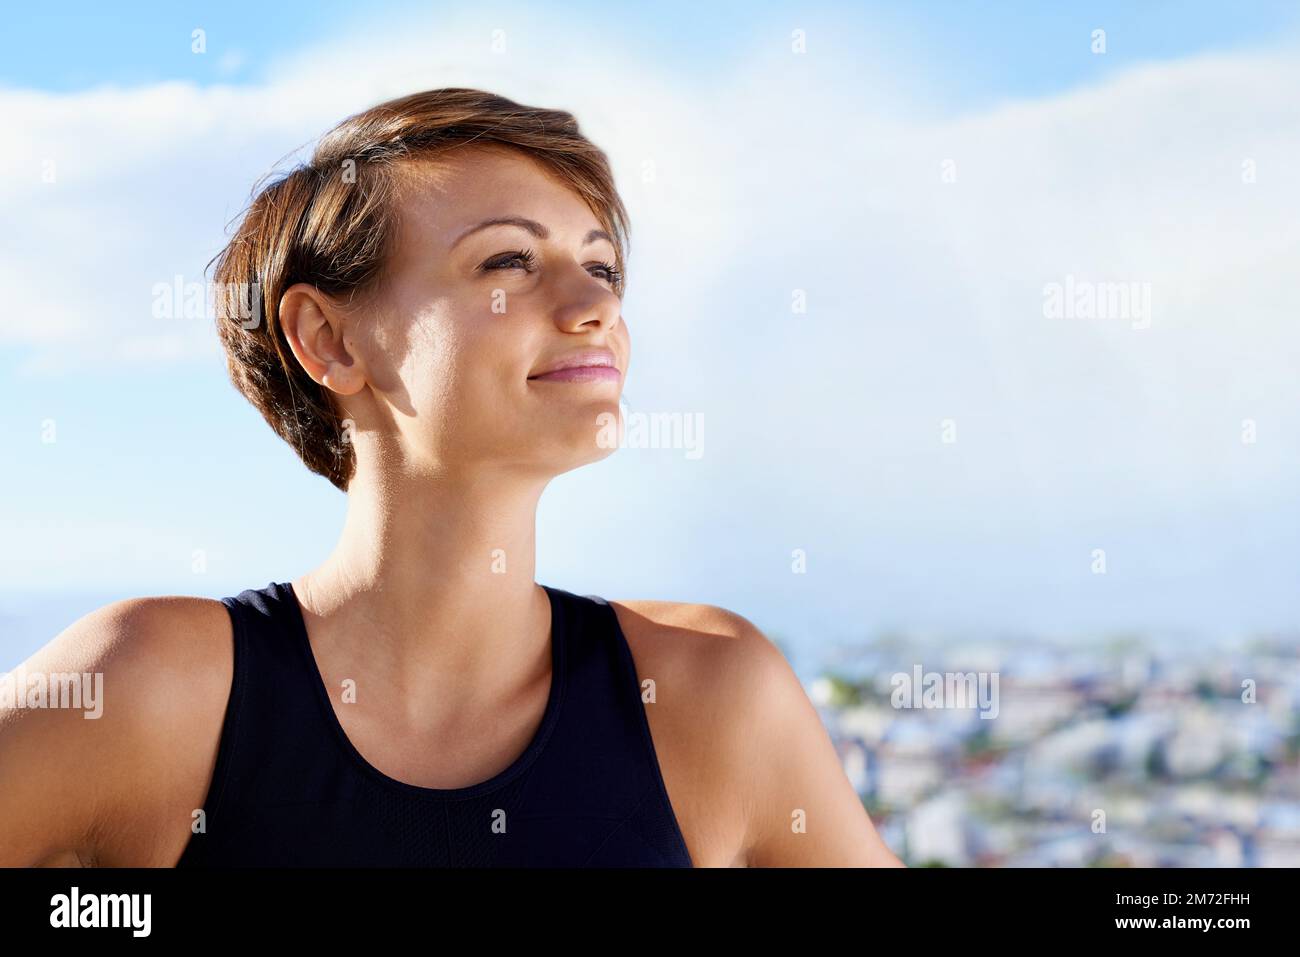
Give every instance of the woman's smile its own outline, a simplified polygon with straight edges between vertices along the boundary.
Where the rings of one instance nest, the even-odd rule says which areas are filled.
[[[579,382],[621,383],[622,373],[616,363],[614,353],[606,349],[571,353],[553,363],[543,372],[529,377],[529,381]]]
[[[611,366],[577,366],[563,369],[530,378],[529,381],[544,382],[596,382],[617,384],[621,382],[622,376],[618,369]]]

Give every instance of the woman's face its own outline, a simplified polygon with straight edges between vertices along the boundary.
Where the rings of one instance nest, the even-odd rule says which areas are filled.
[[[366,405],[363,424],[390,434],[406,465],[418,469],[509,468],[550,476],[602,458],[613,450],[608,435],[618,424],[620,394],[630,355],[630,340],[612,280],[616,248],[584,201],[528,157],[504,148],[460,148],[446,157],[408,163],[400,173],[401,184],[394,199],[398,222],[386,272],[356,324],[350,319],[344,333],[369,387],[343,400],[351,411],[357,399]],[[532,378],[584,352],[607,353],[617,372],[562,379]],[[483,226],[486,221],[509,218],[517,222]]]

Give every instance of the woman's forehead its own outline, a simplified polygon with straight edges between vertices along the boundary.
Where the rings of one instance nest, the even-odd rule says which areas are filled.
[[[539,162],[520,150],[496,144],[464,144],[445,148],[435,153],[410,156],[399,163],[402,181],[407,188],[421,192],[458,193],[486,188],[503,180],[530,180],[547,178],[547,171]]]
[[[527,155],[504,149],[475,148],[431,158],[406,161],[396,199],[400,229],[410,237],[437,240],[449,247],[462,233],[487,220],[512,217],[533,220],[554,231],[598,229],[600,222],[583,200],[568,186]]]

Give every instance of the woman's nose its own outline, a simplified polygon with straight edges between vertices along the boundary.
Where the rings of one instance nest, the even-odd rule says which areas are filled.
[[[612,330],[620,321],[622,301],[614,292],[580,265],[575,264],[574,268],[566,271],[562,279],[556,281],[554,315],[557,326],[568,332],[578,331],[585,326],[606,331]]]

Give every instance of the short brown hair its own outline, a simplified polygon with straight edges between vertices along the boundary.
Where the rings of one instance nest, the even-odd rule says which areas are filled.
[[[528,154],[572,188],[587,204],[615,241],[617,269],[623,274],[628,232],[627,216],[604,153],[583,136],[570,112],[523,106],[501,96],[470,88],[441,88],[393,99],[348,118],[320,139],[311,159],[257,190],[227,246],[214,259],[219,334],[233,383],[310,468],[345,493],[356,466],[355,454],[327,390],[308,376],[289,348],[278,317],[279,299],[290,286],[305,281],[328,295],[351,295],[371,287],[382,271],[395,230],[392,203],[396,182],[395,169],[402,160],[434,156],[448,149],[469,144],[506,146]],[[246,316],[248,289],[260,290],[260,311],[255,322],[238,320],[241,298]]]

